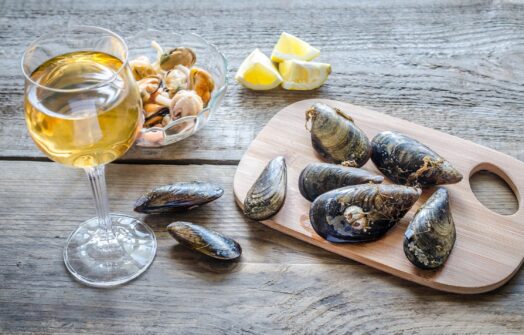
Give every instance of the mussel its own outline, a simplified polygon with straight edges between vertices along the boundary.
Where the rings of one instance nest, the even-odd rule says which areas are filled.
[[[368,160],[371,154],[371,146],[368,139],[361,129],[358,128],[350,117],[339,110],[322,103],[315,103],[311,108],[306,111],[306,123],[311,120],[310,130],[313,148],[328,162],[339,163],[346,162],[347,166],[359,167],[365,164]]]
[[[174,212],[180,210],[191,209],[214,200],[222,196],[224,192],[220,186],[212,183],[196,181],[190,182],[181,182],[158,187],[137,199],[134,206],[134,210],[141,213],[154,214]]]
[[[337,188],[353,185],[370,183],[379,184],[383,182],[384,177],[380,176],[359,168],[346,167],[341,165],[326,163],[310,163],[302,171],[299,178],[299,190],[303,197],[310,201],[315,200],[319,195]]]
[[[265,220],[277,213],[283,205],[286,196],[287,178],[287,171],[284,157],[280,156],[270,161],[248,192],[244,202],[244,214],[248,217],[255,220]]]
[[[399,185],[371,184],[361,184],[332,190],[319,196],[312,204],[309,215],[311,224],[315,231],[322,237],[331,242],[365,242],[375,240],[382,236],[404,216],[418,199],[421,193],[421,189]]]
[[[408,259],[416,266],[423,269],[434,269],[443,265],[452,251],[456,238],[456,234],[454,222],[450,209],[448,191],[443,188],[439,188],[433,194],[417,211],[404,234],[404,252]]]
[[[167,230],[171,236],[181,244],[194,250],[214,258],[224,260],[232,260],[241,256],[241,247],[236,241],[217,232],[189,222],[178,221],[172,223],[167,226]]]
[[[427,187],[435,185],[450,184],[457,183],[462,180],[462,176],[460,172],[453,167],[450,163],[438,154],[420,142],[405,135],[396,132],[388,131],[384,131],[375,136],[372,141],[372,160],[379,170],[386,176],[396,183],[410,186]]]

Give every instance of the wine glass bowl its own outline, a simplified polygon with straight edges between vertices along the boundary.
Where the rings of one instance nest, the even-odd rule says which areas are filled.
[[[92,188],[97,216],[82,223],[69,237],[63,254],[66,267],[75,278],[86,285],[101,287],[108,287],[125,283],[143,273],[153,261],[157,247],[155,235],[149,227],[136,219],[122,214],[110,214],[105,181],[104,165],[124,155],[133,144],[143,125],[142,105],[139,91],[128,64],[127,46],[123,39],[109,30],[86,26],[76,26],[40,37],[27,48],[22,58],[22,70],[25,77],[24,105],[27,128],[35,144],[51,159],[66,166],[82,168],[86,171]]]
[[[192,135],[204,127],[207,123],[212,113],[216,112],[220,105],[225,95],[227,88],[227,61],[223,54],[214,46],[198,35],[193,33],[181,34],[150,29],[139,32],[126,38],[129,48],[129,59],[131,60],[141,56],[147,56],[151,62],[156,59],[156,52],[151,45],[152,41],[159,43],[164,49],[168,49],[176,47],[187,47],[193,49],[196,55],[196,62],[195,66],[202,68],[211,74],[214,80],[215,86],[210,100],[203,110],[196,115],[183,117],[172,121],[164,127],[154,127],[142,129],[136,142],[136,146],[147,147],[162,147],[182,140]]]

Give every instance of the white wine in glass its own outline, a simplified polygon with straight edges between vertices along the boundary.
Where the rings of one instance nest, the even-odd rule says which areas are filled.
[[[152,262],[156,251],[156,239],[150,228],[134,218],[120,214],[109,214],[104,172],[104,165],[122,156],[132,146],[143,124],[140,95],[127,63],[127,46],[119,36],[102,28],[80,26],[71,28],[67,31],[43,36],[29,46],[23,56],[22,67],[25,77],[25,118],[30,135],[36,144],[49,158],[64,165],[86,169],[91,184],[98,216],[81,224],[71,235],[64,250],[65,265],[75,278],[87,285],[105,287],[118,285],[135,278],[146,270]]]

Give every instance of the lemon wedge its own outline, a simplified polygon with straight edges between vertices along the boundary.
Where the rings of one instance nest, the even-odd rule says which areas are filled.
[[[280,37],[272,52],[271,56],[271,60],[278,63],[285,60],[296,59],[300,60],[309,61],[319,56],[321,51],[306,42],[292,35],[283,31]]]
[[[289,90],[311,90],[320,87],[327,79],[331,71],[331,65],[326,63],[312,62],[307,62],[295,60],[287,60],[279,64],[279,70],[283,79],[282,88]]]
[[[246,87],[253,90],[269,90],[275,88],[282,82],[282,78],[277,69],[270,59],[257,48],[246,58],[240,66],[235,76],[235,79]]]

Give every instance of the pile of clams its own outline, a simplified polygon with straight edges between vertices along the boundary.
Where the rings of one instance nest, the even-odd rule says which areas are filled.
[[[196,181],[190,182],[181,182],[157,187],[137,199],[134,206],[135,212],[150,214],[166,214],[183,211],[190,210],[204,204],[208,203],[221,197],[224,192],[220,186],[212,183]],[[240,245],[235,240],[217,232],[189,222],[177,221],[167,225],[167,232],[182,245],[213,258],[223,260],[232,260],[240,257],[242,251]]]
[[[299,190],[303,197],[312,202],[309,214],[311,226],[322,238],[334,243],[359,243],[377,240],[403,218],[421,196],[423,189],[438,185],[458,183],[462,180],[462,175],[451,163],[425,145],[405,135],[390,131],[379,133],[370,142],[365,134],[355,123],[353,119],[342,111],[322,103],[316,103],[305,112],[306,127],[311,134],[311,143],[318,155],[326,163],[310,163],[302,170],[298,182]],[[408,260],[421,269],[434,269],[443,265],[452,251],[456,237],[455,227],[450,209],[448,191],[441,187],[418,209],[405,232],[404,251]],[[276,214],[284,204],[286,191],[286,166],[283,157],[277,157],[269,163],[250,189],[244,202],[244,215],[256,220],[265,220]],[[361,168],[370,158],[380,171],[395,184],[383,184],[384,178]]]
[[[141,56],[129,62],[131,70],[139,88],[143,105],[143,110],[145,118],[144,127],[163,127],[175,120],[188,116],[196,116],[206,107],[211,98],[211,94],[214,89],[214,80],[210,73],[201,68],[194,66],[197,59],[195,52],[191,48],[181,47],[165,50],[153,40],[152,46],[157,52],[156,60],[152,63],[147,56]]]

